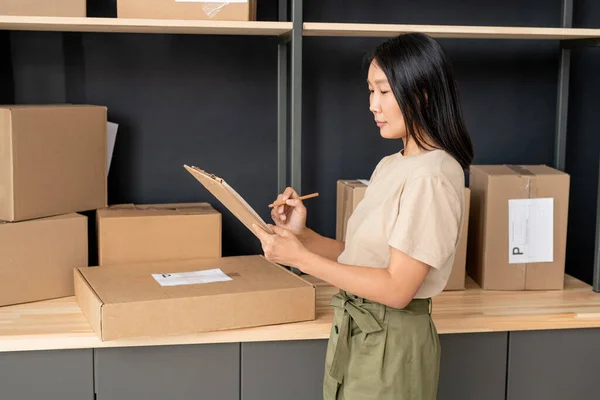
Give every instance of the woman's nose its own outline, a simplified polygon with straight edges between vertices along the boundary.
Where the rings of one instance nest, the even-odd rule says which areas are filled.
[[[373,96],[371,100],[370,101],[369,108],[372,113],[376,113],[380,112],[380,105],[378,100],[376,96]]]

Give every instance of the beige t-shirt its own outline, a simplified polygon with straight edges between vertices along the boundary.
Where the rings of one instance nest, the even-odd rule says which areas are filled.
[[[439,294],[445,287],[451,271],[460,233],[464,208],[464,173],[462,167],[453,157],[443,150],[433,150],[405,157],[401,152],[383,158],[374,170],[363,200],[359,203],[348,221],[345,248],[337,261],[342,264],[382,268],[387,268],[390,260],[391,246],[422,262],[432,266],[415,298],[428,298]]]

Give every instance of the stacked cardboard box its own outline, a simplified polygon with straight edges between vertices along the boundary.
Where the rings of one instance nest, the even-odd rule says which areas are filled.
[[[0,3],[0,15],[23,16],[67,17],[86,17],[87,11],[86,0],[2,0]]]
[[[74,295],[72,268],[88,266],[88,256],[87,217],[75,213],[106,206],[106,108],[94,106],[8,106],[0,107],[0,221],[0,282],[0,306]]]
[[[368,181],[362,180],[338,180],[337,185],[337,204],[336,227],[336,239],[341,241],[345,240],[347,223],[352,213],[362,199],[365,195],[368,185]],[[451,274],[444,290],[460,290],[465,289],[467,244],[468,230],[470,192],[469,188],[465,188],[465,212],[463,216],[464,220],[458,246],[456,252]]]
[[[79,269],[74,272],[76,299],[101,340],[107,340],[154,335],[186,334],[205,331],[228,329],[310,320],[315,318],[315,288],[308,282],[260,256],[221,257],[221,214],[206,203],[184,203],[180,204],[121,204],[97,210],[98,250],[101,267]]]
[[[140,18],[163,19],[202,20],[245,21],[251,21],[256,20],[256,0],[239,0],[226,2],[213,0],[197,1],[144,0],[117,0],[117,13],[119,18]]]
[[[98,253],[99,265],[126,264],[185,259],[208,258],[221,258],[221,215],[209,203],[182,203],[180,204],[160,204],[138,205],[130,204],[116,205],[103,209],[97,210],[96,221],[98,236]]]
[[[29,302],[73,295],[73,268],[88,266],[88,253],[87,220],[85,216],[73,213],[66,215],[13,223],[0,223],[0,306]]]

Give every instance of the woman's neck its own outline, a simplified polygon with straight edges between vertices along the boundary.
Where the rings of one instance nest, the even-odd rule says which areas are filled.
[[[424,150],[420,148],[419,148],[415,142],[414,140],[407,140],[409,141],[404,140],[404,148],[402,152],[403,156],[411,156],[422,152]]]

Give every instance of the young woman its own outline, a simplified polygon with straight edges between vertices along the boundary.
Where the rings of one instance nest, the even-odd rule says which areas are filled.
[[[328,282],[341,290],[331,301],[335,313],[325,362],[324,399],[357,399],[432,400],[436,398],[440,357],[440,345],[436,329],[431,318],[431,298],[442,291],[450,274],[461,227],[464,208],[464,172],[472,162],[473,154],[472,144],[462,117],[456,86],[447,57],[437,42],[422,34],[405,34],[378,45],[371,56],[367,82],[369,91],[370,110],[383,138],[403,140],[403,150],[383,158],[375,168],[366,194],[349,219],[345,243],[326,238],[305,227],[307,210],[291,187],[277,197],[288,204],[272,210],[274,236],[255,226],[267,260],[290,266]]]

